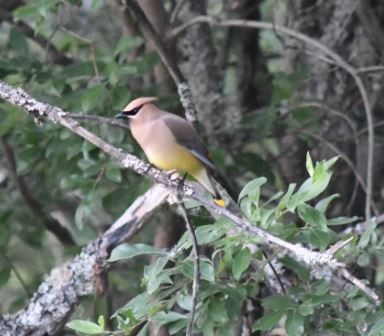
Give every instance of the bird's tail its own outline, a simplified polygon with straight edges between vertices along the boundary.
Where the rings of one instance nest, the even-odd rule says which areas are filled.
[[[210,175],[207,170],[207,169],[203,168],[197,173],[193,174],[193,176],[214,198],[214,202],[219,206],[223,207],[225,206],[225,202],[216,186],[215,182],[212,179]]]
[[[209,169],[208,173],[212,181],[212,178],[220,184],[220,185],[232,199],[235,203],[238,197],[238,192],[235,191],[230,185],[228,181],[218,170],[214,169]],[[220,193],[218,192],[214,182],[212,182],[216,191],[220,196]]]

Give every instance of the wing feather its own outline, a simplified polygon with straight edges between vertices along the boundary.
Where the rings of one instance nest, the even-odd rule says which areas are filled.
[[[209,152],[205,145],[196,132],[192,125],[181,117],[174,115],[167,115],[161,118],[165,124],[171,132],[179,145],[185,148],[194,156],[198,159],[206,166],[211,169],[216,170],[215,166],[213,164],[209,158]]]

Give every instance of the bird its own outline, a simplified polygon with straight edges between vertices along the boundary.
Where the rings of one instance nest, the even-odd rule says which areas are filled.
[[[215,203],[219,206],[224,207],[225,203],[218,190],[213,180],[213,176],[221,176],[211,160],[209,151],[204,143],[200,138],[191,123],[181,117],[171,113],[161,110],[154,103],[159,99],[156,97],[140,97],[127,104],[123,110],[115,116],[115,118],[128,120],[132,135],[141,147],[150,163],[154,166],[165,171],[175,171],[191,176],[199,182],[206,191],[212,195]]]

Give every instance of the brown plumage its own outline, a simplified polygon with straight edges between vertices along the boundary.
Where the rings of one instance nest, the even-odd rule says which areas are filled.
[[[191,124],[184,119],[176,115],[161,110],[152,103],[158,99],[154,97],[143,97],[134,100],[127,105],[121,113],[116,116],[118,118],[130,119],[130,126],[133,136],[139,144],[152,164],[162,170],[176,170],[183,173],[187,173],[195,178],[208,192],[214,196],[216,204],[223,206],[224,202],[221,197],[209,173],[216,170],[215,166],[209,158],[209,152]]]

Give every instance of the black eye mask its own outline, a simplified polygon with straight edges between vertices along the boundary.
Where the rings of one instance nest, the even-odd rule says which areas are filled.
[[[128,111],[123,111],[119,113],[115,116],[115,118],[120,119],[126,119],[137,114],[139,112],[143,105],[142,105]]]

